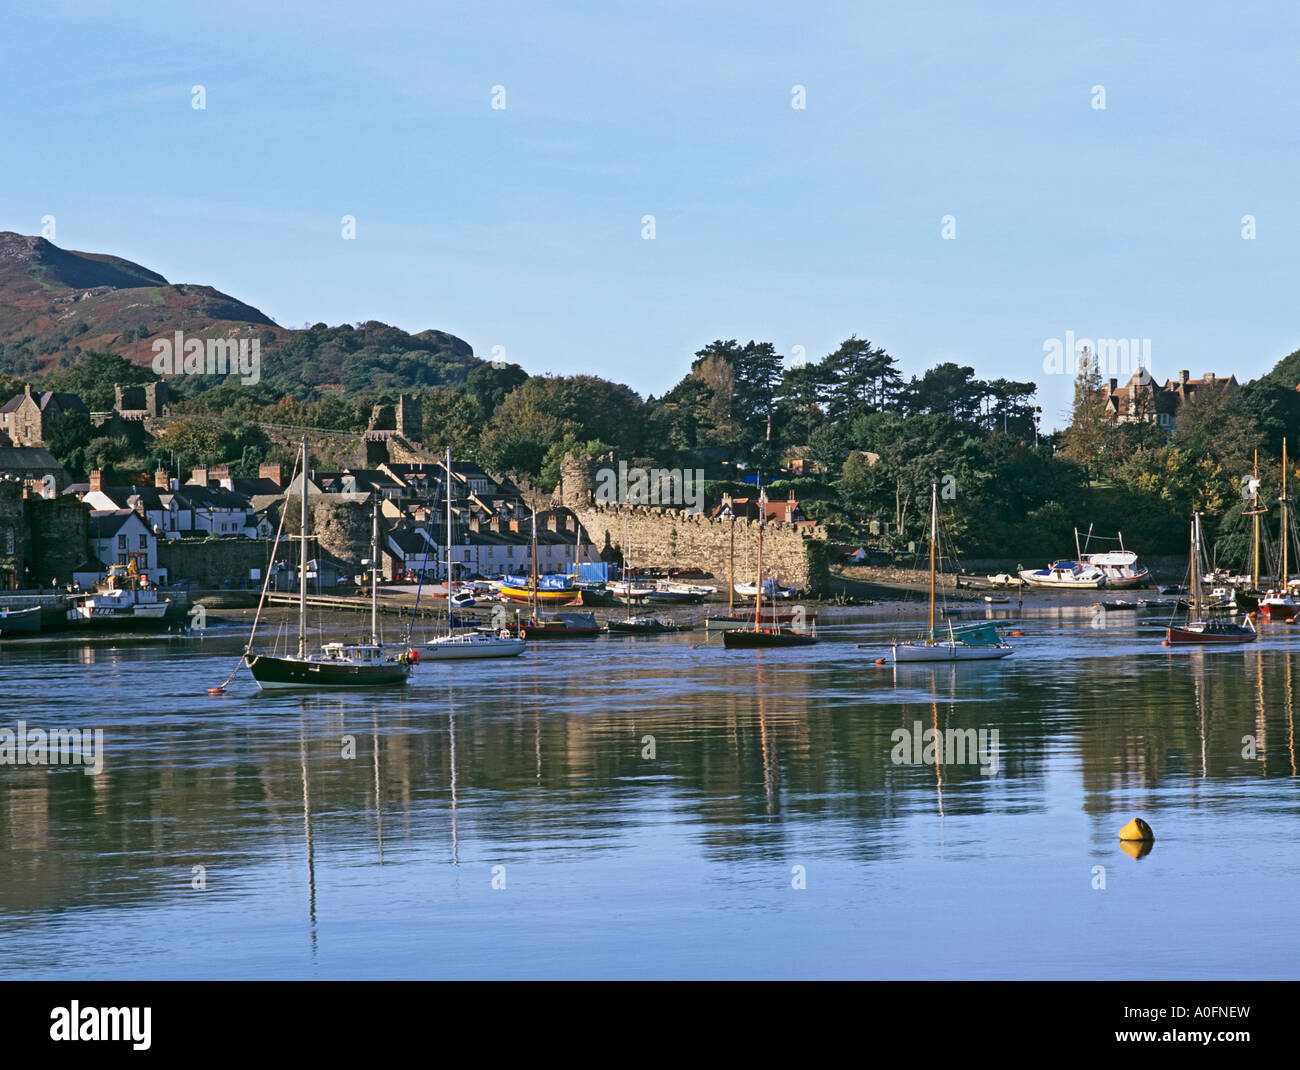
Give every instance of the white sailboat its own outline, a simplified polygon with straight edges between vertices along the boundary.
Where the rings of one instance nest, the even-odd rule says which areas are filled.
[[[892,652],[894,663],[982,661],[1004,658],[1012,653],[1014,648],[1002,642],[992,621],[954,628],[949,622],[947,637],[936,637],[935,618],[937,523],[937,484],[932,484],[932,508],[930,550],[929,629],[926,635],[915,640],[893,644]]]
[[[446,564],[447,568],[448,628],[446,635],[437,637],[425,643],[421,658],[438,661],[510,657],[520,655],[525,649],[525,641],[504,631],[498,634],[484,633],[474,631],[454,635],[452,627],[452,611],[456,604],[456,596],[453,574],[452,545],[452,506],[453,486],[450,449],[448,447],[445,458],[447,526]]]

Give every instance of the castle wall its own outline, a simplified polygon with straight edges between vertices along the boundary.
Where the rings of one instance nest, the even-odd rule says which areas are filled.
[[[567,455],[561,465],[560,501],[574,512],[598,551],[628,554],[633,567],[700,568],[711,573],[725,590],[734,557],[735,583],[755,581],[760,527],[755,519],[712,519],[705,515],[667,507],[594,504],[593,497],[592,458]],[[764,576],[817,597],[826,592],[828,579],[825,529],[817,527],[810,530],[782,521],[767,521],[762,534]]]

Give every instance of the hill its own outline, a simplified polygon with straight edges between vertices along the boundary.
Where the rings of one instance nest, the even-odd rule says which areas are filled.
[[[270,387],[303,399],[315,397],[319,386],[332,383],[353,390],[387,390],[461,382],[477,362],[467,342],[432,329],[413,335],[382,323],[329,327],[322,323],[302,332],[283,328],[258,309],[210,286],[172,283],[155,271],[116,256],[61,249],[43,238],[0,231],[0,373],[42,380],[91,351],[116,353],[143,367],[153,361],[153,340],[181,331],[198,338],[257,337],[261,344],[262,378]],[[205,381],[190,384],[201,388],[216,385]]]

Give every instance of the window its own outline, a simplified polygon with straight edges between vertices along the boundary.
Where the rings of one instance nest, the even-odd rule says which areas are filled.
[[[471,561],[471,551],[466,549],[463,553],[463,561],[467,563]]]
[[[124,534],[118,534],[118,550],[124,550],[127,548],[127,536]]]
[[[147,534],[141,533],[138,538],[138,548],[141,550],[147,550]]]

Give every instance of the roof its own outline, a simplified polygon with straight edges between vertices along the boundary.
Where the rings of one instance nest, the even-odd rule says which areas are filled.
[[[34,393],[30,395],[42,411],[46,410],[52,403],[64,411],[80,411],[88,414],[89,411],[78,395],[66,392],[47,391],[42,393]],[[0,408],[0,413],[7,413],[16,411],[27,398],[29,394],[25,393],[13,397]]]
[[[61,470],[61,465],[46,448],[33,446],[0,447],[0,470],[25,470],[45,468]]]
[[[132,518],[139,520],[138,516],[133,510],[127,509],[119,510],[93,510],[90,514],[88,522],[88,534],[91,539],[99,539],[110,538],[118,533]]]

